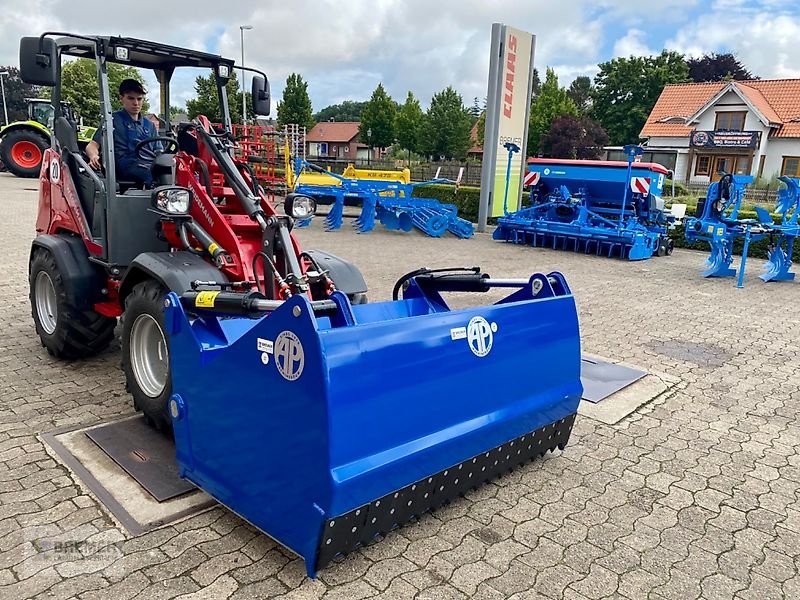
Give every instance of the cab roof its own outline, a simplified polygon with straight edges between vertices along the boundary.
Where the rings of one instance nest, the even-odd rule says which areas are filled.
[[[221,64],[233,68],[234,61],[217,55],[134,38],[113,36],[109,37],[99,36],[75,36],[69,35],[55,40],[63,54],[83,58],[96,58],[96,43],[110,62],[142,68],[165,70],[180,67],[214,68]]]

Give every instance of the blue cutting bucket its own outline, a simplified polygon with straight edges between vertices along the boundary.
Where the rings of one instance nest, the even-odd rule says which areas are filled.
[[[337,311],[318,317],[308,299],[295,295],[266,316],[254,319],[187,311],[173,293],[166,311],[174,394],[170,403],[180,474],[283,545],[303,557],[310,576],[335,558],[527,461],[567,443],[581,395],[579,330],[574,300],[561,274],[535,275],[498,304],[451,311],[438,291],[425,290],[412,280],[402,300],[352,306],[338,291],[333,296]]]

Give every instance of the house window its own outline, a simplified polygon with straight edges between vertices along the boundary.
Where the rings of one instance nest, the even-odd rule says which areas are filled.
[[[716,119],[715,130],[743,131],[745,122],[746,112],[716,112]]]
[[[711,155],[701,155],[697,157],[695,165],[695,176],[708,176],[710,173]]]
[[[322,156],[327,156],[328,152],[328,143],[326,142],[321,142],[319,146],[319,155]]]
[[[787,176],[792,178],[796,178],[800,177],[800,157],[791,157],[787,156],[783,157],[783,161],[781,171],[781,176]]]
[[[349,150],[349,146],[344,146],[344,153],[348,153]]]

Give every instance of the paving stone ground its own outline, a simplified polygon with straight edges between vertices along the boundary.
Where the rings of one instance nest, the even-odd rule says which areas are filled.
[[[579,305],[583,350],[682,378],[676,392],[645,406],[613,427],[579,416],[567,450],[532,463],[323,570],[316,581],[307,578],[301,561],[221,507],[133,539],[117,528],[97,501],[82,492],[70,473],[47,453],[38,435],[66,425],[86,425],[132,413],[131,398],[124,392],[117,343],[100,357],[70,363],[55,361],[42,349],[34,333],[28,300],[27,261],[36,213],[36,182],[0,173],[0,236],[3,253],[0,287],[0,598],[161,599],[319,598],[338,599],[560,598],[745,599],[800,598],[798,559],[800,552],[800,408],[800,283],[763,284],[756,279],[760,262],[753,259],[743,291],[735,288],[732,280],[702,280],[698,274],[704,255],[678,249],[672,257],[634,263],[500,244],[481,234],[468,241],[380,231],[358,236],[346,228],[336,233],[323,233],[318,222],[298,235],[305,247],[320,247],[354,260],[363,269],[373,299],[386,299],[397,276],[420,266],[480,265],[496,277],[525,277],[535,271],[560,270],[567,276]],[[458,302],[481,304],[485,297],[468,297]]]

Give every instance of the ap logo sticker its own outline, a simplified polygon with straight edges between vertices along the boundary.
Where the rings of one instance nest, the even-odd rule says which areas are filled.
[[[484,317],[476,316],[471,319],[468,324],[466,334],[467,339],[470,349],[476,356],[481,357],[488,355],[492,348],[493,342],[493,333],[497,331],[497,327],[496,323],[490,324]]]
[[[279,334],[274,343],[274,359],[279,372],[284,378],[290,381],[294,381],[300,377],[304,368],[304,353],[302,345],[299,339],[293,332],[288,331],[284,331]]]

